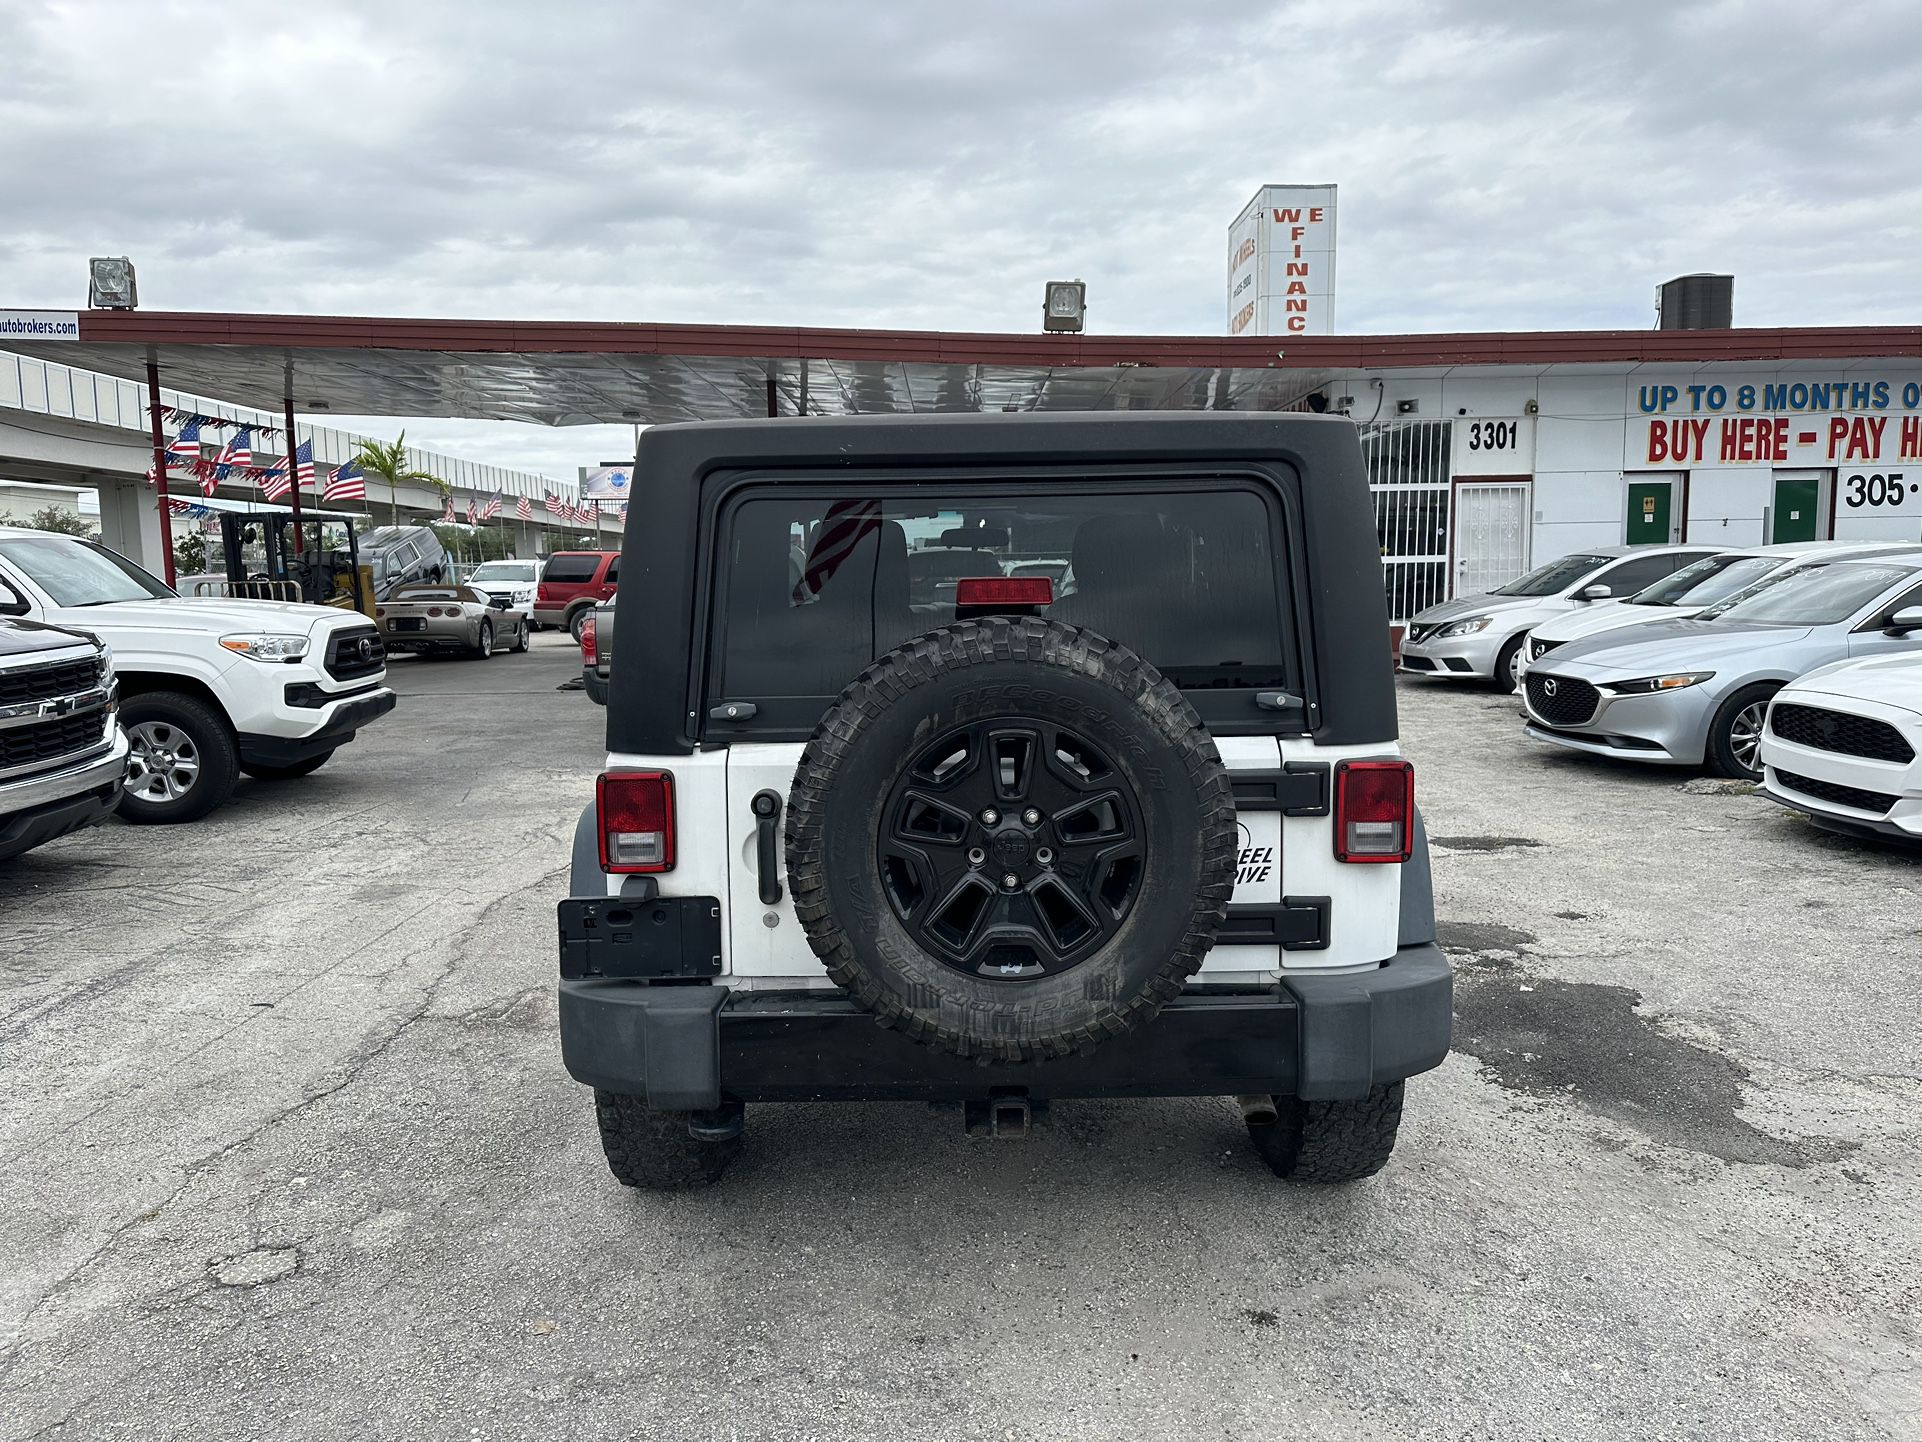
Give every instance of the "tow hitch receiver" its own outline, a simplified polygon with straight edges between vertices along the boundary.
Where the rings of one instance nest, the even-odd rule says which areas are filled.
[[[963,1103],[965,1129],[968,1135],[1001,1139],[1024,1139],[1048,1117],[1048,1103],[1043,1099],[1032,1099],[1025,1095],[1017,1094],[970,1100]]]

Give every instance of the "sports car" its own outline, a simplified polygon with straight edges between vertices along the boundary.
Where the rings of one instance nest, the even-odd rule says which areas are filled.
[[[417,583],[401,586],[376,610],[376,619],[388,652],[456,651],[477,659],[489,657],[497,647],[505,645],[518,652],[528,651],[531,622],[526,612],[514,609],[510,599],[491,599],[465,585]]]

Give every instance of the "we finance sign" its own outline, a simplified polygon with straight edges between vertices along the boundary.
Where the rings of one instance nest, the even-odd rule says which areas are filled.
[[[1922,378],[1880,377],[1859,380],[1801,379],[1745,383],[1657,384],[1639,386],[1638,406],[1647,419],[1641,445],[1630,442],[1630,463],[1671,467],[1757,465],[1818,467],[1922,462]]]

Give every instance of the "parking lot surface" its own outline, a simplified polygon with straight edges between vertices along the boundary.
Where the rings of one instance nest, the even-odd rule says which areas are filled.
[[[555,1035],[553,905],[565,891],[570,833],[600,759],[601,712],[571,690],[575,650],[544,633],[530,655],[392,665],[402,705],[305,782],[243,782],[231,805],[191,828],[99,828],[29,854],[0,877],[0,1438],[597,1438],[1912,1437],[1922,1434],[1916,1319],[1922,1312],[1922,1152],[1915,1017],[1922,1013],[1922,868],[1914,858],[1827,836],[1752,794],[1536,747],[1520,736],[1515,700],[1459,685],[1405,684],[1402,723],[1433,845],[1438,915],[1459,968],[1456,1055],[1411,1085],[1400,1150],[1383,1176],[1341,1191],[1291,1190],[1260,1166],[1228,1101],[1056,1103],[1052,1128],[1024,1142],[969,1140],[955,1113],[902,1104],[750,1108],[747,1152],[715,1190],[664,1198],[623,1191],[603,1167],[587,1094],[561,1072]]]

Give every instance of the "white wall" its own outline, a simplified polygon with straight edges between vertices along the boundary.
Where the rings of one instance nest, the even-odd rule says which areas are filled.
[[[1684,540],[1741,547],[1764,543],[1765,517],[1773,501],[1774,470],[1816,467],[1834,478],[1834,539],[1922,540],[1922,454],[1906,459],[1899,442],[1903,418],[1922,415],[1922,407],[1904,405],[1904,388],[1922,389],[1922,366],[1904,359],[1784,362],[1742,361],[1673,368],[1610,366],[1564,367],[1476,365],[1423,371],[1339,372],[1328,381],[1330,395],[1352,395],[1356,421],[1534,418],[1532,563],[1538,564],[1574,550],[1624,544],[1626,487],[1637,473],[1680,471],[1688,476]],[[1767,386],[1825,382],[1889,382],[1886,406],[1797,413],[1763,404]],[[1750,416],[1788,416],[1792,454],[1788,461],[1724,461],[1720,448],[1721,422]],[[1685,463],[1648,456],[1651,419],[1707,420],[1701,454]],[[1873,460],[1829,455],[1829,423],[1838,417],[1887,420]],[[1901,475],[1902,500],[1850,505],[1850,475],[1883,475],[1885,497],[1896,494],[1890,477]],[[1651,415],[1641,407],[1644,387],[1674,386],[1677,398]],[[1478,474],[1472,455],[1451,456],[1454,476]],[[1746,410],[1737,403],[1742,386],[1755,387],[1754,401]],[[1712,409],[1707,387],[1724,389],[1723,408]],[[1401,413],[1398,402],[1414,401],[1413,413]]]

